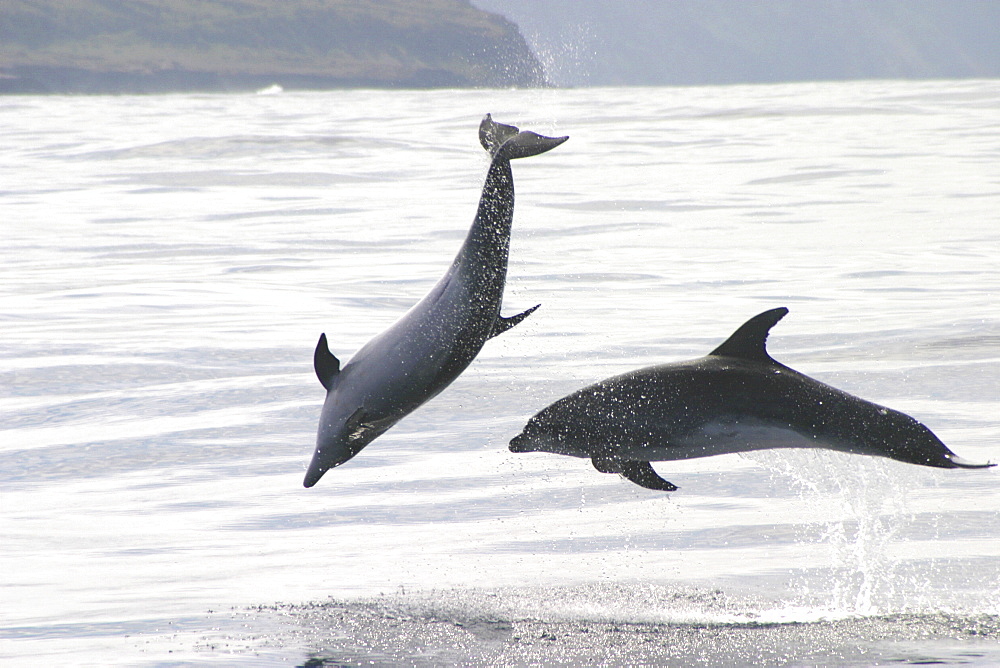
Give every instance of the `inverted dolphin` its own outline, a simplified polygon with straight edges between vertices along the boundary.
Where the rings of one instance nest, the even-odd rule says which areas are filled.
[[[510,160],[541,154],[563,143],[568,137],[550,138],[494,122],[488,114],[479,127],[480,142],[492,156],[475,220],[452,265],[437,285],[396,323],[363,346],[344,367],[329,350],[325,334],[321,335],[314,354],[314,368],[327,393],[319,424],[316,449],[303,483],[306,488],[315,485],[328,469],[342,465],[398,421],[443,390],[471,363],[487,340],[511,328],[532,313],[537,306],[507,318],[499,314],[505,284],[514,202],[514,190]]]
[[[556,401],[529,420],[522,433],[509,442],[511,452],[541,451],[591,459],[595,468],[604,473],[618,473],[641,487],[668,492],[678,488],[655,473],[650,463],[772,448],[824,448],[851,453],[881,456],[919,465],[944,468],[985,468],[994,464],[977,464],[961,459],[945,446],[927,427],[905,414],[856,397],[804,375],[772,359],[765,349],[769,330],[789,311],[783,307],[759,314],[748,321],[707,356],[691,361],[648,367],[604,380]]]

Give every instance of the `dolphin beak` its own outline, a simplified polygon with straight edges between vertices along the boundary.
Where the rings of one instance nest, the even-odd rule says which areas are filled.
[[[310,488],[317,483],[328,469],[328,467],[321,466],[318,461],[318,457],[314,457],[308,469],[303,483],[305,488]]]
[[[991,462],[983,463],[976,463],[962,458],[952,453],[945,454],[945,458],[956,468],[973,469],[990,468],[997,465]]]
[[[532,452],[534,449],[531,444],[531,439],[523,433],[522,433],[510,440],[509,447],[509,451],[516,453]]]
[[[359,444],[357,448],[340,441],[336,441],[317,448],[310,463],[303,483],[305,488],[309,488],[315,485],[327,471],[340,465],[351,459],[364,447],[364,443]]]
[[[334,409],[332,418],[326,414],[330,403],[329,396],[321,420],[316,449],[304,480],[304,487],[309,488],[316,484],[327,471],[343,464],[358,454],[361,450],[395,423],[394,418],[374,423],[367,423],[364,407],[357,408],[345,418],[342,413]]]
[[[303,483],[306,488],[314,486],[327,471],[346,462],[355,456],[377,434],[367,433],[368,438],[361,437],[366,433],[363,427],[363,408],[358,408],[348,414],[339,408],[333,392],[329,392],[323,408],[315,449]]]

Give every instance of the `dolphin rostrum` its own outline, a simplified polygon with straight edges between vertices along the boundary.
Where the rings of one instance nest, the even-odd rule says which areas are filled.
[[[973,463],[956,456],[927,427],[908,415],[867,401],[813,379],[773,360],[765,349],[769,331],[789,310],[779,307],[754,316],[707,356],[690,361],[648,367],[603,380],[558,400],[531,418],[509,447],[514,453],[540,451],[591,459],[595,468],[604,473],[618,473],[641,487],[670,492],[678,488],[658,475],[649,462],[676,460],[772,448],[825,448],[844,452],[885,457],[919,465],[943,468],[983,468],[994,465]]]
[[[509,318],[499,315],[505,283],[514,204],[514,189],[510,160],[541,154],[563,143],[568,137],[552,138],[494,122],[488,113],[479,127],[480,142],[492,157],[474,222],[462,246],[446,274],[427,295],[392,326],[366,343],[342,369],[339,361],[329,350],[325,334],[321,335],[314,354],[314,368],[327,393],[320,420],[316,448],[303,485],[312,488],[329,469],[343,464],[409,413],[441,392],[473,361],[487,339],[505,332],[531,314],[537,306]]]

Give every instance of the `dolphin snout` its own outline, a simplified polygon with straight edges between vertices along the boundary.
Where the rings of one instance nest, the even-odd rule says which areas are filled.
[[[321,478],[328,468],[323,467],[318,463],[318,459],[315,456],[308,469],[303,483],[305,488],[310,488],[316,484]]]
[[[325,472],[350,460],[372,441],[393,425],[398,418],[382,416],[378,414],[372,415],[364,405],[351,410],[352,405],[340,400],[331,391],[324,406],[317,438],[317,445],[303,485],[308,488],[316,484]]]
[[[513,438],[509,444],[509,450],[515,453],[538,452],[548,452],[578,456],[585,456],[583,452],[570,440],[566,439],[563,435],[550,429],[546,425],[542,426],[529,422],[521,433]]]
[[[518,453],[529,452],[534,451],[531,438],[527,436],[523,432],[515,437],[509,442],[509,449],[511,452]]]
[[[331,437],[318,439],[318,444],[304,480],[304,487],[309,488],[316,484],[327,471],[341,465],[353,458],[371,439],[351,438],[352,434],[338,433]]]

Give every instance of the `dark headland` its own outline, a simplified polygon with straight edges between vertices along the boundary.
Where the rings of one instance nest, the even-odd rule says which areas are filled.
[[[0,93],[142,93],[251,90],[276,84],[292,89],[324,89],[344,87],[393,88],[535,86],[544,84],[543,69],[514,24],[500,16],[473,7],[467,0],[130,0],[117,3],[99,0],[6,0],[0,4]]]

